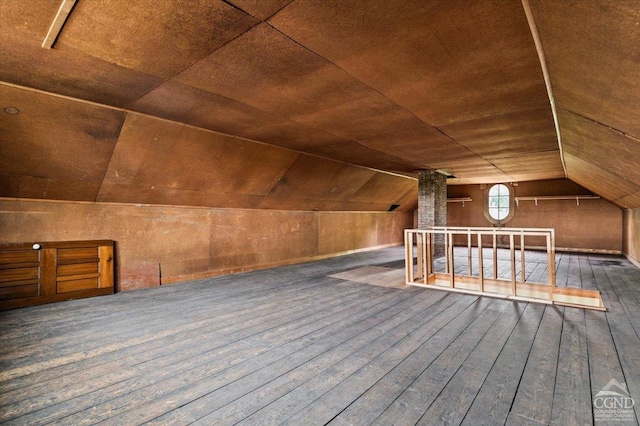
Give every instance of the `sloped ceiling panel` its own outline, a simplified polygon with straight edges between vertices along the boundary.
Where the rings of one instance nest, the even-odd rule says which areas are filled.
[[[387,211],[392,204],[398,204],[400,212],[413,210],[417,203],[417,183],[414,179],[316,157],[284,148],[242,139],[158,118],[8,85],[0,83],[0,103],[18,108],[19,114],[5,114],[0,122],[0,196],[10,197],[237,208],[295,210]]]
[[[222,1],[198,0],[181,0],[145,2],[132,2],[128,0],[110,0],[106,1],[79,1],[58,40],[57,46],[64,46],[83,52],[100,59],[135,71],[162,77],[171,77],[232,40],[257,23],[256,19]]]
[[[421,169],[440,169],[456,176],[452,183],[563,177],[558,171],[559,154],[540,67],[520,2],[469,2],[397,0],[371,1],[246,0],[138,1],[133,4],[125,0],[77,2],[53,50],[39,48],[59,1],[42,1],[42,8],[34,8],[27,2],[9,0],[0,4],[0,41],[3,52],[0,75],[3,81],[145,113],[211,130],[310,153],[353,164],[409,174]],[[533,170],[521,175],[516,168],[500,169],[498,158],[511,155],[548,153],[529,158]],[[459,162],[449,153],[460,153]]]
[[[162,78],[134,70],[102,59],[92,54],[80,51],[62,43],[57,43],[54,49],[42,49],[41,45],[60,4],[58,0],[39,1],[36,8],[32,2],[14,1],[0,1],[0,49],[2,53],[0,63],[0,80],[12,83],[78,98],[115,106],[122,106],[141,96],[162,82]]]
[[[547,60],[558,112],[568,177],[583,186],[623,207],[634,208],[640,207],[640,42],[640,9],[636,0],[568,2],[561,0],[532,0],[531,3]]]
[[[507,174],[484,155],[495,145],[508,146],[513,154],[537,152],[555,153],[555,160],[538,162],[537,176],[541,178],[564,177],[547,96],[533,41],[520,2],[387,1],[374,3],[357,1],[325,2],[320,4],[311,0],[297,0],[269,19],[269,23],[297,42],[328,60],[414,114],[424,124],[413,127],[417,131],[413,141],[403,146],[395,132],[406,133],[410,128],[398,130],[390,129],[386,133],[357,141],[367,146],[370,139],[398,141],[394,145],[396,155],[419,159],[424,168],[442,169],[457,176],[457,181],[486,180],[517,180],[523,177],[512,168]],[[460,145],[490,166],[476,172],[456,162],[440,163],[428,154],[433,132],[423,129],[426,124],[448,139],[451,151],[459,151]],[[415,143],[420,131],[424,131],[422,155],[415,156]]]
[[[211,185],[212,173],[198,156],[181,155],[177,146],[205,146],[210,138],[223,147],[223,135],[202,137],[192,126],[274,146],[296,150],[294,164],[312,154],[329,160],[410,175],[421,169],[438,169],[455,176],[449,183],[483,183],[568,177],[622,206],[639,207],[636,176],[625,167],[636,169],[635,147],[639,137],[640,21],[637,2],[629,0],[569,2],[562,0],[530,0],[547,60],[565,144],[562,163],[549,101],[534,42],[521,1],[381,0],[268,0],[78,1],[52,50],[39,47],[59,6],[59,0],[41,0],[35,8],[30,1],[8,0],[0,2],[0,77],[1,81],[124,109],[110,112],[123,129],[123,139],[112,146],[114,166],[128,173],[128,181],[119,180],[110,167],[96,166],[106,177],[102,186],[89,188],[73,171],[32,173],[12,171],[1,184],[12,194],[42,193],[42,179],[67,179],[69,187],[55,186],[67,198],[73,185],[80,185],[75,197],[86,198],[171,201],[254,206],[300,205],[310,209],[374,207],[380,209],[405,193],[403,183],[391,194],[376,192],[377,201],[369,197],[341,198],[335,193],[316,200],[279,186],[273,195],[255,186],[220,188]],[[144,136],[136,122],[143,122],[140,113],[188,125],[162,134],[162,145],[176,158],[156,158],[158,168],[166,167],[166,173],[152,170],[151,163],[138,170],[127,170],[124,157]],[[624,146],[628,155],[619,162],[614,154],[601,159],[595,144],[614,149]],[[191,165],[203,176],[189,175],[172,182],[168,177]],[[83,119],[98,127],[105,117],[88,114]],[[275,168],[285,176],[288,170],[277,160]],[[344,186],[330,179],[326,190]],[[206,155],[228,155],[207,147]],[[10,101],[30,105],[29,97]],[[36,160],[24,159],[24,170]],[[36,124],[24,134],[40,131]],[[589,176],[586,164],[597,170]],[[72,121],[74,130],[84,125]]]
[[[0,122],[0,185],[2,196],[32,198],[95,201],[117,142],[120,131],[126,116],[125,112],[114,110],[22,89],[0,85],[0,106],[10,105],[19,110],[19,114],[12,115],[3,113]]]

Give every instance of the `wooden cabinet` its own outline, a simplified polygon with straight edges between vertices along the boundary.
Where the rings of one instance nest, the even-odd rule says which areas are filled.
[[[8,309],[79,298],[110,294],[114,293],[114,269],[113,254],[114,242],[110,240],[99,240],[97,241],[77,241],[6,244],[0,244],[0,310]]]

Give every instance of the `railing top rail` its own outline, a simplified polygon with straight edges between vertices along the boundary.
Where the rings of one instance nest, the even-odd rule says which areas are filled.
[[[471,227],[449,226],[432,226],[428,228],[431,229],[460,230],[489,231],[494,231],[511,230],[524,231],[547,232],[555,232],[555,228],[524,228],[502,227]]]
[[[458,229],[445,229],[432,228],[428,229],[405,229],[405,233],[441,234],[468,235],[475,235],[479,234],[486,235],[513,235],[538,236],[542,237],[553,236],[553,232],[549,230],[539,230],[533,231],[524,229],[510,228],[507,231],[505,228],[495,229],[464,228]]]

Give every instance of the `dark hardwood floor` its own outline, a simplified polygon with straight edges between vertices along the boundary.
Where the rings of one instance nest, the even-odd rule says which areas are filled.
[[[412,287],[401,289],[329,277],[366,266],[403,269],[403,248],[399,247],[307,263],[145,290],[0,312],[0,421],[9,424],[31,425],[50,424],[78,425],[99,423],[116,425],[157,424],[286,424],[387,425],[440,424],[577,425],[592,424],[603,415],[593,400],[613,379],[625,385],[636,409],[630,419],[615,425],[637,424],[640,401],[640,270],[620,256],[558,253],[558,285],[600,289],[608,312],[502,300]],[[531,274],[545,275],[532,260]]]

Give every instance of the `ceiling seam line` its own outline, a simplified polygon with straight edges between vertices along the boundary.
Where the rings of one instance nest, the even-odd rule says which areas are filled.
[[[491,161],[483,156],[470,149],[470,148],[454,139],[439,128],[434,126],[433,128],[437,130],[440,133],[472,154],[485,161],[486,161],[492,166],[507,176],[511,177],[512,179],[512,176],[503,170]]]
[[[211,55],[229,44],[238,38],[242,36],[254,28],[262,23],[259,19],[258,22],[251,26],[241,33],[232,38],[210,52],[185,67],[181,70],[170,77],[163,80],[140,96],[125,105],[125,107],[129,106],[134,103],[141,99],[159,87],[175,78]],[[247,14],[253,18],[258,19],[251,15]],[[239,10],[246,14],[247,13],[239,9]],[[131,68],[124,67],[123,68],[129,69]]]
[[[404,175],[400,173],[357,164],[351,163],[315,153],[292,148],[245,137],[222,132],[185,123],[125,108],[103,104],[93,101],[73,97],[24,86],[19,85],[0,80],[0,86],[5,86],[42,94],[68,100],[74,102],[78,102],[104,108],[115,111],[120,111],[162,121],[176,124],[199,130],[206,132],[224,136],[271,147],[277,149],[285,150],[320,158],[338,163],[346,164],[355,167],[371,170],[385,174],[416,180],[417,178]]]
[[[533,12],[529,0],[521,0],[521,1],[526,17],[538,56],[550,104],[556,132],[558,145],[560,153],[560,158],[566,178],[568,174],[564,155],[561,133],[559,123],[552,87],[550,76],[542,43]]]
[[[461,144],[454,139],[447,135],[434,125],[427,122],[420,118],[412,111],[397,103],[375,88],[369,85],[353,75],[332,61],[305,46],[281,31],[270,23],[265,21],[264,23],[297,45],[304,49],[325,60],[348,75],[377,93],[393,104],[409,113],[419,121],[441,133],[453,142],[465,148],[470,152],[488,162],[506,175],[505,172],[483,157],[470,150],[465,146]],[[353,141],[361,146],[380,152],[388,156],[385,152],[376,150],[365,145],[364,145],[356,140]]]
[[[624,136],[640,142],[640,138],[632,135],[599,121],[593,119],[589,117],[582,114],[576,112],[572,110],[560,107],[559,109],[567,112],[586,120],[596,124],[607,128]]]
[[[268,20],[272,18],[283,10],[291,5],[298,0],[292,0],[291,2],[286,4],[279,9],[273,13],[262,22],[265,22],[265,24]]]
[[[109,161],[105,169],[105,171],[100,182],[100,185],[96,194],[94,198],[94,202],[98,202],[98,199],[106,182],[108,173],[111,169],[111,165],[113,161],[114,156],[121,134],[126,122],[129,117],[128,113],[124,112],[124,117],[121,122],[115,142],[112,150],[109,157]]]
[[[264,23],[274,30],[305,50],[310,52],[320,58],[321,58],[337,68],[349,76],[375,92],[394,105],[411,114],[414,118],[428,126],[435,127],[431,124],[418,117],[415,113],[404,106],[399,104],[385,95],[385,94],[361,80],[331,60],[323,56],[297,41],[271,24],[270,22],[265,21]]]

